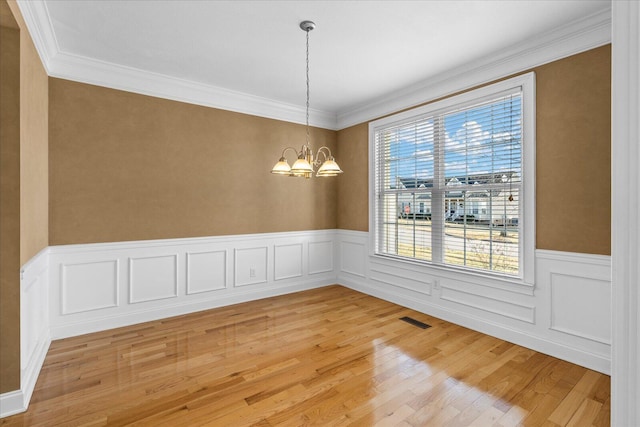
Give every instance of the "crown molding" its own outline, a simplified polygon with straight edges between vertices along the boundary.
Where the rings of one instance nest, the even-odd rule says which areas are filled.
[[[33,41],[47,74],[50,74],[50,68],[49,63],[59,50],[58,45],[49,16],[48,10],[44,1],[37,1],[17,0],[18,6],[25,22],[30,35]]]
[[[66,53],[60,52],[50,59],[50,76],[151,96],[267,118],[302,124],[306,124],[306,110],[302,107],[240,92],[133,68]],[[310,108],[309,121],[311,126],[335,130],[337,119],[336,114]]]
[[[546,33],[533,40],[515,45],[508,49],[489,56],[483,60],[468,64],[463,69],[438,75],[394,93],[338,113],[311,109],[309,117],[310,125],[327,129],[338,130],[408,108],[445,96],[609,43],[611,39],[611,10],[608,9]],[[223,88],[150,72],[62,52],[58,46],[45,2],[41,0],[16,0],[46,71],[49,76],[157,97],[289,122],[305,124],[306,114],[304,107],[273,100]]]
[[[48,75],[54,77],[167,99],[273,119],[302,124],[306,124],[306,112],[305,107],[286,103],[223,88],[137,69],[64,52],[59,49],[46,4],[43,0],[17,0],[21,12]],[[337,114],[311,108],[309,112],[309,125],[336,131]]]
[[[535,67],[607,44],[611,42],[611,10],[607,9],[541,35],[532,40],[517,44],[508,49],[489,56],[483,60],[467,64],[459,69],[443,73],[410,86],[398,92],[375,99],[349,110],[338,112],[338,129],[342,129],[425,103],[446,96],[528,70]]]

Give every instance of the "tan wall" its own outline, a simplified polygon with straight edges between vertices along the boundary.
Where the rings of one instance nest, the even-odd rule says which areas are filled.
[[[338,228],[359,231],[368,231],[368,124],[364,123],[338,131],[338,152],[336,158],[344,172],[338,185],[337,218]]]
[[[610,228],[611,224],[610,203],[610,119],[611,49],[608,45],[535,68],[537,112],[536,168],[536,248],[541,249],[610,255]],[[366,123],[338,131],[339,155],[338,160],[345,171],[350,173],[350,180],[341,181],[338,193],[338,228],[368,231],[368,128]]]
[[[20,284],[19,280],[20,258],[20,123],[20,32],[16,29],[0,26],[0,380],[0,393],[20,389],[20,364],[19,294]]]
[[[305,139],[305,126],[119,91],[60,79],[51,78],[49,83],[50,121],[49,146],[50,210],[49,237],[51,245],[306,230],[336,228],[336,179],[316,178],[305,180],[272,175],[268,173],[286,146],[300,147]],[[336,132],[312,128],[311,141],[315,148],[325,144],[335,151]]]
[[[20,267],[40,251],[48,246],[48,100],[48,78],[15,1],[0,0],[0,21],[2,25],[1,46],[2,88],[1,149],[0,231],[1,269],[0,304],[0,393],[20,389]]]
[[[537,104],[537,167],[536,171],[537,231],[537,248],[596,254],[610,254],[611,201],[611,120],[611,47],[608,45],[536,68]]]
[[[20,154],[20,210],[21,214],[20,231],[20,259],[21,265],[25,263],[40,251],[48,246],[48,228],[49,224],[48,211],[48,103],[48,76],[43,66],[33,43],[27,31],[21,31],[21,82],[20,95],[21,99]]]

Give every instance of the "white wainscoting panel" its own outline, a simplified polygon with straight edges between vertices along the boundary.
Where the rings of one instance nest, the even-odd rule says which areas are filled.
[[[62,306],[62,314],[69,314],[118,306],[118,276],[119,272],[118,259],[105,261],[76,264],[62,264],[62,282],[61,286]]]
[[[338,283],[454,323],[608,374],[611,368],[610,341],[611,316],[610,301],[610,257],[550,251],[536,251],[536,270],[534,287],[511,282],[503,279],[492,279],[486,275],[459,272],[373,255],[369,251],[369,233],[339,230],[337,239],[340,243],[340,266]]]
[[[435,283],[433,277],[428,276],[419,270],[408,264],[402,265],[396,265],[393,261],[383,262],[373,259],[369,263],[369,270],[371,279],[393,286],[401,288],[428,296],[432,295],[433,289]]]
[[[609,345],[611,344],[611,311],[610,307],[611,295],[611,281],[597,280],[586,277],[556,273],[552,273],[550,278],[551,290],[551,311],[550,328],[557,331],[592,340]],[[575,295],[580,295],[580,304],[575,304]]]
[[[57,246],[49,248],[49,267],[47,277],[50,289],[49,316],[51,336],[56,339],[149,321],[186,313],[324,286],[336,283],[336,272],[333,268],[335,230],[311,231],[126,242]]]
[[[129,303],[136,303],[152,301],[169,298],[173,298],[178,296],[178,278],[177,255],[167,255],[163,256],[154,256],[135,258],[129,258],[129,278],[130,288]]]
[[[334,256],[333,250],[334,246],[333,240],[327,240],[329,241],[309,242],[308,249],[308,256],[309,274],[315,274],[333,272],[334,268],[333,260]]]
[[[217,251],[197,252],[187,252],[187,295],[224,289],[226,288],[226,262],[227,252],[224,250]]]
[[[267,282],[267,265],[268,247],[256,247],[250,248],[235,249],[235,287],[258,284]]]
[[[341,272],[363,277],[365,277],[366,247],[363,243],[351,241],[342,241],[340,249],[341,265]]]
[[[496,315],[533,324],[535,321],[535,307],[516,303],[496,296],[491,296],[491,292],[480,293],[467,291],[456,287],[455,284],[447,285],[443,283],[441,286],[441,299],[447,301],[462,305]]]
[[[300,242],[295,244],[277,245],[274,246],[274,280],[280,280],[301,277],[303,274],[303,267],[302,263],[303,257],[303,246]]]
[[[610,358],[611,346],[611,261],[609,256],[565,253],[550,251],[537,251],[537,281],[544,292],[542,296],[546,299],[544,325],[554,337],[558,337],[570,346],[583,348],[602,357]]]
[[[38,376],[51,341],[49,311],[49,270],[48,250],[44,249],[22,267],[21,294],[20,304],[21,309],[21,390],[24,394],[26,410]]]

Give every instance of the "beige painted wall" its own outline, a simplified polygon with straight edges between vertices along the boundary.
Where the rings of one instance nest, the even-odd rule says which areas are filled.
[[[607,45],[569,58],[536,68],[537,104],[537,166],[536,170],[537,234],[536,248],[542,249],[610,255],[611,205],[611,46]]]
[[[48,246],[48,110],[48,78],[15,1],[0,0],[0,21],[3,27],[0,39],[2,60],[2,115],[0,125],[2,129],[1,179],[0,239],[2,266],[0,270],[1,281],[0,290],[0,393],[20,389],[20,267],[40,251]],[[4,79],[6,68],[10,68],[11,79]]]
[[[19,52],[20,48],[20,32],[16,29],[0,26],[0,393],[18,389],[20,385],[19,345],[20,341],[19,331],[19,303],[20,235],[20,74]]]
[[[595,49],[535,68],[537,112],[536,169],[536,248],[561,251],[610,255],[611,200],[610,183],[610,116],[611,52],[610,45]],[[349,179],[341,181],[338,192],[338,228],[368,231],[368,124],[364,123],[338,131],[339,161]]]
[[[269,172],[286,146],[300,147],[305,139],[305,127],[301,125],[193,105],[58,79],[50,78],[49,184],[50,215],[49,240],[52,245],[255,233],[336,228],[336,204],[337,178],[298,179],[273,175]],[[336,135],[334,131],[311,128],[311,142],[315,148],[325,144],[335,151]]]
[[[20,211],[21,215],[20,228],[20,264],[24,264],[48,246],[48,229],[49,225],[48,204],[49,179],[48,174],[49,161],[48,150],[48,77],[33,43],[27,31],[21,31],[21,44],[20,55],[21,71],[20,102],[21,106],[20,127]]]
[[[368,123],[362,123],[337,132],[338,146],[338,151],[336,158],[344,172],[338,188],[337,219],[338,228],[359,231],[368,231]]]

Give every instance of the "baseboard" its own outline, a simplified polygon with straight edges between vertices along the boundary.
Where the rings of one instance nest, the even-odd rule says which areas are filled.
[[[0,418],[3,418],[20,413],[25,412],[28,408],[31,397],[34,391],[39,374],[42,367],[51,342],[49,331],[46,331],[46,338],[40,344],[34,353],[30,363],[21,373],[21,389],[15,391],[4,393],[0,395]]]
[[[14,391],[8,392],[0,394],[0,418],[2,418],[17,414],[26,411],[27,407],[28,399],[25,399],[25,395],[22,390],[18,390]]]
[[[326,286],[335,282],[319,281],[309,281],[309,282],[293,285],[256,290],[249,292],[240,292],[231,294],[216,296],[216,298],[202,301],[184,302],[172,305],[147,309],[125,314],[116,313],[108,316],[94,317],[87,321],[79,321],[51,326],[51,335],[57,339],[75,336],[137,324],[197,312],[235,304],[282,295]]]
[[[40,341],[38,346],[32,355],[30,362],[21,374],[21,389],[24,395],[24,399],[25,405],[24,410],[28,409],[27,408],[36,385],[37,380],[51,343],[51,339],[50,330],[45,330],[42,335],[44,338]]]

